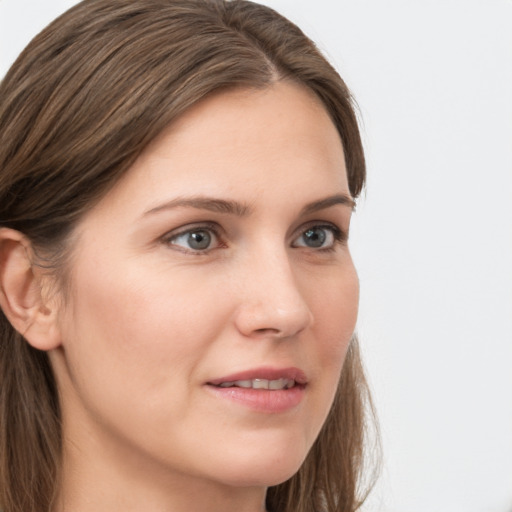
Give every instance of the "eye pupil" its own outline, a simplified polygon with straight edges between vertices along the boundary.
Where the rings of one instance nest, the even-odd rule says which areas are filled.
[[[316,247],[314,248],[321,247],[325,242],[326,238],[326,234],[325,230],[318,228],[311,228],[304,232],[303,236],[304,242],[307,246],[312,247]]]
[[[194,231],[189,234],[188,239],[188,244],[192,249],[199,250],[208,248],[211,243],[211,235],[206,231]]]

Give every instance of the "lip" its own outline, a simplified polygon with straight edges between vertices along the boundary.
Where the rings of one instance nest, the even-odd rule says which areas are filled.
[[[260,367],[217,378],[210,380],[206,383],[213,386],[217,386],[224,382],[231,382],[239,380],[248,380],[259,379],[276,380],[282,378],[295,380],[296,383],[303,386],[307,384],[308,380],[306,374],[301,369],[294,367],[282,368],[264,367]]]
[[[298,406],[304,397],[308,380],[306,375],[302,370],[293,367],[281,368],[262,367],[240,372],[213,379],[205,383],[206,389],[216,397],[259,413],[274,414],[287,412]],[[259,379],[276,380],[282,378],[295,380],[296,385],[292,388],[276,390],[233,387],[223,388],[218,386],[224,382],[231,382],[239,380],[248,380]]]

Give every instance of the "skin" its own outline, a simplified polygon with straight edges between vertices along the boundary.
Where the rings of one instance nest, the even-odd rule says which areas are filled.
[[[82,220],[76,229],[69,274],[70,294],[61,298],[56,323],[59,344],[49,352],[61,395],[63,415],[64,468],[57,510],[79,512],[124,511],[263,511],[266,488],[286,480],[297,471],[319,432],[329,410],[357,316],[358,280],[346,241],[352,210],[341,141],[324,107],[305,88],[281,81],[265,90],[238,90],[216,94],[192,108],[147,148],[126,175]],[[282,413],[260,412],[212,393],[207,381],[261,366],[301,368],[308,380],[300,403]],[[168,202],[199,197],[236,201],[240,211],[209,211],[204,204],[173,206]],[[187,229],[206,230],[212,241],[206,250],[191,249]],[[313,212],[303,212],[306,206],[337,194],[349,200],[321,207]],[[327,239],[321,247],[310,247],[303,234],[312,226]]]

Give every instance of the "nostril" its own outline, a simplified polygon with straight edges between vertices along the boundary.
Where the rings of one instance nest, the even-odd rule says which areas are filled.
[[[273,328],[260,328],[254,330],[254,333],[264,335],[272,335],[279,334],[279,329]]]

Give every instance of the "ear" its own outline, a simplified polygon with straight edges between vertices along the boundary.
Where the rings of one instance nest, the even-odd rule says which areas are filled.
[[[60,345],[60,334],[57,319],[57,303],[44,297],[42,292],[44,279],[49,279],[40,269],[33,264],[33,252],[29,240],[20,232],[6,228],[0,228],[0,306],[5,315],[12,325],[34,348],[47,351],[56,348]]]

